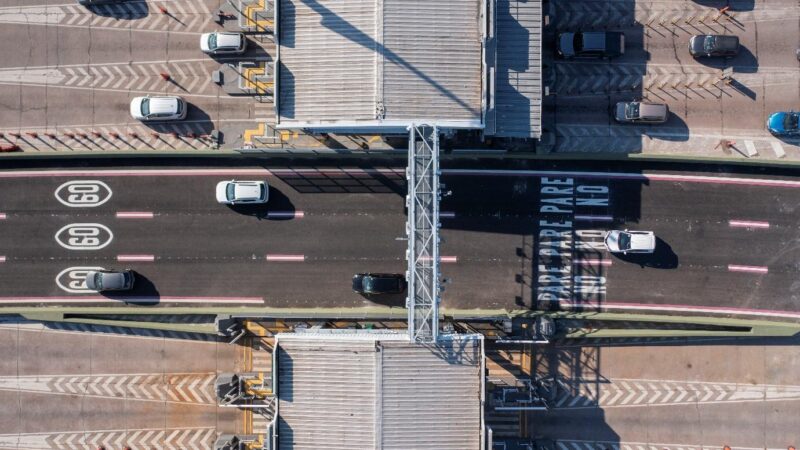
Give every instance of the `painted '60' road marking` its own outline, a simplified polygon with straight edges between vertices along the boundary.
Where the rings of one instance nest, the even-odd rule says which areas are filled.
[[[58,244],[67,249],[72,250],[99,250],[109,245],[113,239],[113,234],[109,228],[101,224],[93,223],[75,223],[64,226],[55,234],[55,238]]]
[[[112,192],[109,186],[104,182],[97,180],[78,180],[64,183],[57,188],[55,192],[55,196],[58,201],[68,207],[97,207],[107,202],[112,197]]]

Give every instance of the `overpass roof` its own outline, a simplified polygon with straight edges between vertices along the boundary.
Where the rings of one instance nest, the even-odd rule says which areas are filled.
[[[278,417],[278,448],[282,450],[317,449],[405,449],[480,450],[483,438],[483,340],[481,335],[444,335],[438,344],[426,345],[409,342],[406,333],[386,332],[357,332],[349,330],[323,330],[327,332],[280,333],[276,337]]]
[[[325,127],[389,126],[412,122],[446,122],[455,127],[482,128],[484,93],[482,52],[484,31],[482,0],[280,0],[277,21],[278,57],[276,62],[278,123],[279,127]]]

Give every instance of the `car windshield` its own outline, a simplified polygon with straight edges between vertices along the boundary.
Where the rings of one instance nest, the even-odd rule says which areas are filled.
[[[265,185],[261,185],[260,188],[260,198],[263,199],[265,198],[266,191],[266,187]]]
[[[633,119],[633,118],[637,118],[639,117],[639,113],[640,105],[639,103],[631,102],[633,103],[629,103],[626,105],[625,114],[626,118]]]
[[[791,114],[791,113],[786,115],[783,125],[785,130],[794,130],[798,128],[798,119],[800,118],[800,114]]]
[[[146,116],[150,114],[150,110],[149,105],[150,101],[148,98],[144,98],[141,103],[141,111],[143,116]]]
[[[582,33],[576,33],[574,36],[573,43],[573,47],[576,52],[582,51],[583,47],[583,37]]]
[[[233,183],[229,183],[226,188],[226,197],[228,201],[233,201],[235,198],[235,184]]]
[[[209,48],[213,50],[217,48],[217,36],[214,32],[209,36],[208,43]]]
[[[706,53],[710,53],[714,50],[716,42],[716,38],[713,36],[706,36],[705,40],[704,41],[704,49]]]
[[[630,249],[631,239],[629,234],[627,233],[620,233],[619,236],[618,241],[618,245],[620,250],[626,250]]]
[[[102,280],[102,274],[97,272],[94,276],[94,280],[95,286],[97,290],[101,290],[103,289]]]
[[[372,277],[366,276],[365,276],[362,281],[362,286],[364,291],[367,292],[371,292],[373,289],[374,285],[374,281]]]
[[[176,101],[176,114],[181,114],[182,110],[182,104],[179,100],[177,103]]]

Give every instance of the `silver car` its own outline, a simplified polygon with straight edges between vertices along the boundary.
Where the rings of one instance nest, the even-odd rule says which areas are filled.
[[[607,249],[613,253],[654,253],[656,245],[656,239],[653,231],[646,231],[612,230],[607,232],[604,242]]]
[[[232,205],[243,204],[262,204],[268,201],[269,190],[267,184],[262,181],[240,181],[233,180],[229,181],[223,181],[218,183],[215,190],[216,198],[219,203]]]
[[[135,119],[143,121],[163,121],[182,120],[186,118],[188,108],[186,103],[181,97],[175,96],[148,96],[133,98],[130,105],[130,114]]]
[[[202,34],[200,38],[200,47],[202,51],[208,54],[240,54],[245,52],[247,45],[247,40],[243,33],[231,32],[214,32]]]
[[[85,281],[87,288],[98,292],[109,291],[120,291],[132,289],[135,279],[133,271],[129,269],[123,270],[111,270],[104,269],[97,271],[91,271],[87,272]]]

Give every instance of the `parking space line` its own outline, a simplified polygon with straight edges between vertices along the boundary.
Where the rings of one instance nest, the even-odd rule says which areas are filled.
[[[304,218],[304,211],[271,211],[267,213],[267,218]]]
[[[266,254],[266,261],[279,262],[305,262],[305,255],[298,255],[276,254]]]
[[[613,216],[607,215],[583,215],[578,214],[574,215],[574,220],[585,221],[609,222],[613,221]]]
[[[151,212],[122,212],[118,211],[116,214],[116,218],[121,219],[152,219],[155,215]]]
[[[137,255],[131,254],[127,255],[123,254],[117,256],[117,261],[122,262],[154,262],[156,256],[152,255],[139,254]]]
[[[729,220],[729,227],[752,228],[761,228],[768,229],[770,226],[769,222],[763,221],[756,221],[734,220]]]
[[[728,271],[735,272],[759,273],[764,274],[768,273],[768,267],[764,266],[758,266],[736,265],[728,265]]]

